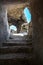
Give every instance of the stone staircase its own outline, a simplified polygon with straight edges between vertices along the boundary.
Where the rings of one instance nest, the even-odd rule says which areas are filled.
[[[19,40],[9,39],[7,42],[3,43],[3,47],[0,48],[0,65],[32,65],[32,49],[33,51],[32,44],[32,40]]]

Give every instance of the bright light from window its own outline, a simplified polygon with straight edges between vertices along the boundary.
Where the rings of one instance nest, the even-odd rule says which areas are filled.
[[[24,10],[24,14],[28,23],[31,21],[31,14],[28,8],[26,7]]]
[[[16,26],[12,25],[10,26],[10,30],[13,29],[11,30],[17,31],[17,30]]]

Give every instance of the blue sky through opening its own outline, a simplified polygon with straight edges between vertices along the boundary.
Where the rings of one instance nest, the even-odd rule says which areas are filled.
[[[26,7],[24,10],[24,12],[26,19],[28,23],[31,21],[31,14],[28,8]]]
[[[17,31],[17,30],[16,26],[12,25],[11,24],[10,29],[11,29],[15,31]]]

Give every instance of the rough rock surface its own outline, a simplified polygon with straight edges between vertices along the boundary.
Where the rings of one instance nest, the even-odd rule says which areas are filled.
[[[40,64],[41,65],[42,64],[43,65],[43,0],[31,0],[30,3],[30,8],[32,16],[33,28],[33,40],[34,52],[36,56],[36,62],[38,62],[34,64],[39,65]]]
[[[24,3],[19,3],[6,5],[8,11],[8,15],[12,16],[14,18],[19,19],[19,18],[23,13],[24,8],[29,6],[28,2]]]
[[[9,38],[9,32],[10,34],[9,28],[7,16],[7,12],[5,7],[4,6],[0,6],[0,46],[2,45],[1,42],[2,43]]]

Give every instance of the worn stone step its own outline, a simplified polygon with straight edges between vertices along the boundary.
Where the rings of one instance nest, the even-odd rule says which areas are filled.
[[[11,42],[9,41],[14,42],[21,42],[22,41],[27,42],[28,41],[32,41],[32,39],[26,39],[22,38],[21,40],[18,36],[18,39],[16,39],[12,38],[14,39],[9,39],[6,41]]]
[[[32,58],[24,59],[26,58],[22,59],[8,59],[0,60],[0,65],[32,65]]]
[[[22,53],[12,53],[14,54],[8,53],[10,54],[0,54],[0,60],[11,59],[25,59],[23,58],[27,59],[32,58],[32,54],[28,54]]]
[[[3,46],[12,46],[19,45],[17,46],[22,45],[32,45],[32,41],[21,41],[15,40],[17,41],[9,41],[11,42],[8,41],[3,43]]]
[[[11,53],[32,53],[32,46],[3,46],[5,47],[1,47],[0,50],[0,54]]]

